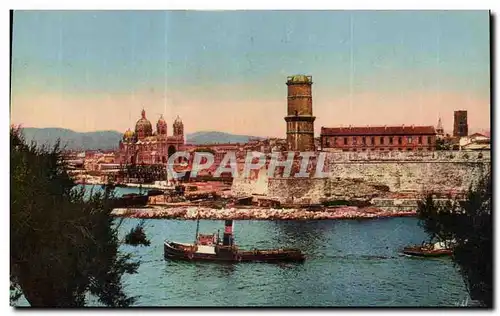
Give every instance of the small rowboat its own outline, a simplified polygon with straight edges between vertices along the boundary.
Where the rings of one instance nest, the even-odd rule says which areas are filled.
[[[403,248],[403,254],[410,256],[423,257],[439,257],[450,256],[454,253],[450,247],[447,247],[441,243],[431,244],[427,244],[423,243],[422,245],[411,246]]]

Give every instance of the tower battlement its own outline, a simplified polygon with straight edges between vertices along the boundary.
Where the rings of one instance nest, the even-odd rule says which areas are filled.
[[[304,84],[304,83],[308,84],[312,84],[312,76],[302,75],[295,75],[293,76],[288,76],[287,79],[287,85],[294,84]]]

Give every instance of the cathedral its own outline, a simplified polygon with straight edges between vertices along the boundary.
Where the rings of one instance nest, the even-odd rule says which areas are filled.
[[[180,149],[184,144],[184,128],[182,122],[178,116],[173,124],[173,135],[168,137],[167,130],[167,123],[161,115],[156,124],[156,131],[154,131],[151,122],[147,119],[144,108],[141,113],[141,118],[137,121],[134,132],[129,129],[124,133],[123,138],[119,143],[119,163],[124,164],[163,164],[167,163],[168,157]]]

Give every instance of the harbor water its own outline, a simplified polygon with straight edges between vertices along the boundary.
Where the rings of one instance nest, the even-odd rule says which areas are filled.
[[[132,252],[141,262],[138,274],[126,276],[125,282],[128,293],[140,296],[135,304],[141,306],[371,306],[455,306],[468,297],[463,281],[449,258],[433,259],[417,259],[399,255],[401,248],[407,245],[421,242],[426,237],[415,218],[394,218],[377,220],[303,221],[235,221],[234,227],[237,245],[245,249],[291,247],[303,249],[308,259],[302,264],[289,264],[244,263],[234,264],[178,262],[163,260],[163,239],[192,243],[196,227],[196,221],[158,220],[146,220],[146,231],[152,242],[151,246],[135,248],[125,245],[122,250]],[[200,221],[200,232],[210,233],[223,228],[223,221]],[[121,226],[124,233],[137,223],[138,219],[126,219]]]
[[[307,258],[304,263],[269,264],[265,263],[200,263],[169,261],[163,258],[163,241],[168,240],[183,242],[193,242],[196,229],[196,221],[153,219],[145,221],[145,231],[152,244],[147,247],[122,246],[120,251],[132,253],[135,259],[141,262],[138,273],[124,276],[125,289],[128,294],[138,296],[135,306],[216,306],[220,307],[241,306],[304,306],[308,307],[323,306],[376,306],[380,307],[403,306],[413,307],[428,306],[457,306],[469,298],[462,279],[450,258],[425,259],[402,256],[400,252],[403,247],[412,244],[420,244],[427,237],[416,218],[388,218],[386,219],[355,220],[285,221],[268,221],[246,220],[234,222],[235,241],[242,249],[265,248],[299,248],[305,252]],[[212,233],[223,229],[224,221],[202,220],[200,224],[200,233]],[[120,232],[122,237],[138,223],[138,219],[127,218],[121,223]]]
[[[138,194],[145,194],[147,193],[149,189],[137,187],[116,187],[114,190],[116,196],[119,197],[125,194],[129,194],[133,193]],[[98,192],[102,192],[104,189],[102,185],[92,184],[89,184],[85,185],[78,185],[74,187],[75,190],[79,190],[84,187],[85,192],[85,196],[89,197],[90,195],[95,193]]]

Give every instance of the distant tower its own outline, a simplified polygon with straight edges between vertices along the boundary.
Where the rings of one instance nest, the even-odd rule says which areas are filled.
[[[315,118],[312,111],[312,76],[298,75],[287,77],[288,95],[288,111],[285,120],[287,124],[287,147],[288,151],[315,151],[314,140],[314,122]]]
[[[439,117],[437,126],[436,131],[438,139],[439,138],[443,138],[444,136],[444,130],[442,124],[441,118]]]
[[[461,137],[468,136],[467,110],[460,110],[454,112],[454,123],[453,136],[456,137]]]

